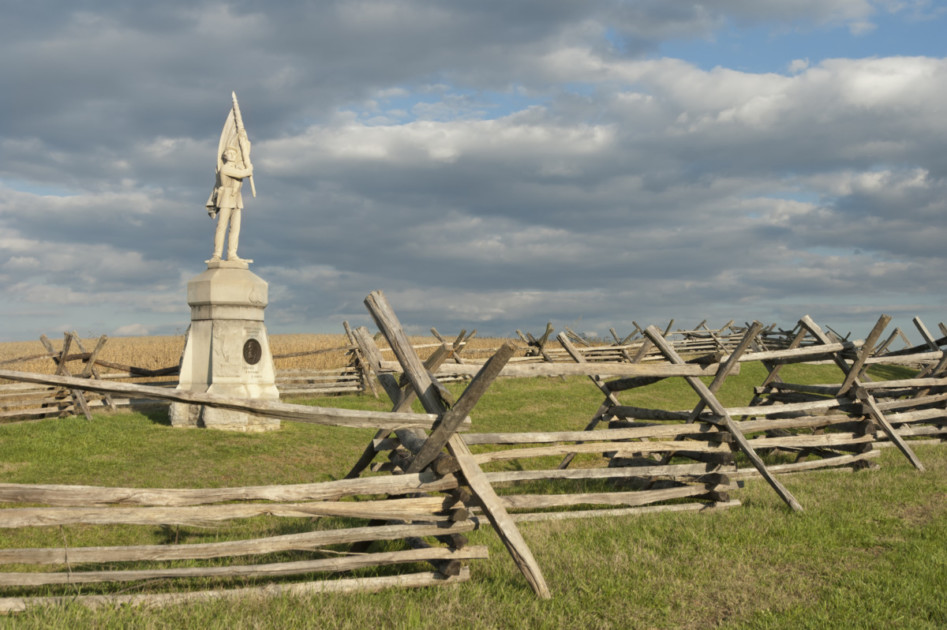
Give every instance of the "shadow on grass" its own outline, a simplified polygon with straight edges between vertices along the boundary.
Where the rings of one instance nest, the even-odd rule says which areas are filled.
[[[138,406],[132,405],[130,409],[144,416],[154,423],[160,425],[171,426],[169,414],[169,407],[163,405],[159,406],[155,405],[144,405]]]
[[[875,364],[870,367],[869,372],[870,376],[877,380],[893,380],[914,378],[917,374],[918,370],[909,366],[881,364]]]

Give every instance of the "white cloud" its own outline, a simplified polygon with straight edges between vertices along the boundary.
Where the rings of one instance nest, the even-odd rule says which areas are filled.
[[[789,63],[787,67],[788,71],[793,74],[797,74],[809,68],[810,62],[808,58],[802,59],[795,59]]]
[[[115,329],[112,334],[114,336],[145,336],[150,333],[150,329],[148,326],[138,323],[134,323],[121,326]]]
[[[400,125],[370,125],[351,121],[336,127],[323,126],[310,128],[302,135],[266,143],[267,165],[278,176],[300,175],[326,166],[327,162],[368,160],[386,162],[399,166],[430,163],[453,163],[463,157],[478,159],[491,158],[499,152],[508,159],[546,155],[553,159],[596,154],[607,148],[614,134],[610,127],[599,125],[559,126],[519,122],[515,116],[506,119],[450,122],[419,121]]]
[[[104,330],[165,330],[186,324],[185,282],[203,268],[213,226],[202,209],[213,179],[214,148],[232,90],[238,91],[252,141],[259,198],[247,198],[241,247],[272,286],[268,318],[289,329],[337,328],[341,317],[364,317],[361,297],[383,287],[418,323],[487,321],[502,331],[552,317],[600,331],[636,319],[711,315],[773,317],[812,305],[853,317],[868,286],[870,305],[929,304],[947,289],[940,274],[947,178],[946,61],[937,49],[926,56],[845,57],[845,45],[876,41],[888,20],[938,19],[933,5],[858,0],[690,3],[545,0],[533,3],[338,2],[328,9],[279,2],[259,12],[238,4],[170,2],[128,10],[122,5],[52,12],[26,7],[0,24],[0,54],[18,61],[0,68],[5,116],[0,121],[0,284],[9,302],[4,313],[57,310],[42,323],[100,321]],[[782,43],[803,32],[810,44],[831,36],[838,58],[790,45],[768,72],[743,71],[699,59],[670,59],[659,54],[668,38],[713,41],[720,51],[749,29],[777,31]]]

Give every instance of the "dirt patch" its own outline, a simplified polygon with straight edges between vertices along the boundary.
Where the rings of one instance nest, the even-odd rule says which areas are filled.
[[[925,505],[912,505],[904,507],[899,516],[903,520],[909,525],[917,527],[923,526],[943,516],[947,511],[947,497],[942,495],[938,498],[932,498],[932,503]]]
[[[4,475],[16,472],[25,468],[30,465],[28,462],[0,462],[0,475]]]

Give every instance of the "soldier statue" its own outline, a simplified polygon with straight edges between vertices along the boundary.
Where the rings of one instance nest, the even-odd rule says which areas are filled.
[[[241,190],[243,179],[252,175],[253,171],[252,163],[243,167],[238,160],[239,150],[232,146],[226,149],[221,157],[222,164],[217,173],[217,180],[215,188],[207,207],[210,217],[218,219],[215,233],[213,257],[206,262],[219,262],[222,258],[225,235],[229,226],[229,237],[227,241],[227,261],[250,262],[253,261],[239,258],[237,254],[241,222],[241,212],[243,208],[243,202]]]
[[[253,263],[251,259],[240,259],[237,253],[243,205],[242,188],[244,178],[249,180],[252,192],[255,198],[255,186],[253,180],[253,167],[250,161],[250,143],[243,124],[235,93],[233,99],[233,107],[226,120],[218,148],[218,162],[215,185],[206,205],[209,216],[217,220],[214,241],[214,251],[211,259],[207,263],[219,263],[222,259],[224,242],[227,235],[227,262]]]

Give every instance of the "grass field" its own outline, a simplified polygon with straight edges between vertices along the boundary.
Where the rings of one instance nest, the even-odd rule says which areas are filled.
[[[490,527],[471,534],[471,543],[489,545],[491,558],[472,563],[472,580],[454,587],[304,598],[292,597],[204,603],[151,611],[122,607],[91,612],[75,605],[46,608],[0,620],[0,625],[12,627],[388,628],[494,627],[553,628],[835,628],[941,628],[947,625],[947,447],[919,446],[916,451],[929,470],[917,474],[895,449],[884,449],[880,470],[851,473],[811,473],[782,478],[807,511],[793,514],[763,481],[750,481],[734,494],[744,505],[712,514],[661,514],[519,525],[554,594],[550,602],[536,599]],[[281,431],[259,435],[171,429],[162,410],[150,414],[101,415],[91,422],[74,418],[0,427],[0,482],[81,484],[152,487],[205,487],[319,481],[343,476],[373,433],[284,422]],[[499,380],[484,397],[472,416],[477,431],[581,429],[603,398],[587,378]],[[143,544],[178,539],[257,535],[292,526],[261,517],[222,531],[214,529],[80,526],[3,532],[0,545],[7,547],[108,544]],[[697,399],[679,378],[654,385],[622,400],[630,404],[678,409],[692,406]],[[721,396],[726,404],[745,403],[765,372],[752,363],[727,382]],[[388,403],[369,397],[347,396],[307,401],[324,406],[387,409]],[[824,382],[832,380],[831,367],[792,374],[795,381]]]

